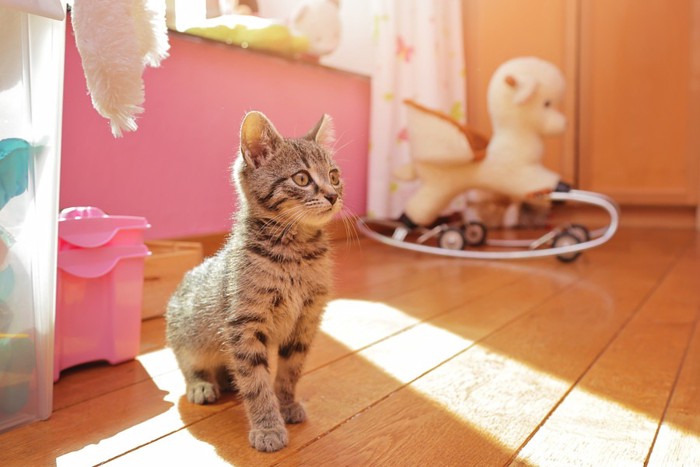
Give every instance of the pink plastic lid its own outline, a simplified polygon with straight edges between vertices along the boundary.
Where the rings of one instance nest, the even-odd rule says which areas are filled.
[[[92,279],[103,276],[111,271],[118,263],[121,260],[129,258],[144,258],[149,255],[149,249],[144,245],[120,245],[110,247],[91,249],[77,249],[61,251],[58,255],[58,268],[72,275],[87,279]]]
[[[84,248],[92,248],[106,245],[120,230],[135,229],[146,229],[151,227],[144,217],[132,216],[118,216],[108,215],[98,208],[89,206],[87,207],[75,207],[64,209],[59,216],[59,238],[64,241],[73,245]]]

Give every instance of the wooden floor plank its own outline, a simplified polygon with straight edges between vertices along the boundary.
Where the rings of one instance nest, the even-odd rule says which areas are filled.
[[[200,408],[185,401],[183,381],[170,350],[164,348],[164,319],[144,322],[141,357],[125,365],[91,365],[65,371],[55,389],[55,412],[50,419],[0,434],[0,466],[47,465],[89,465],[110,460],[115,465],[156,465],[175,462],[203,465],[267,465],[281,462],[287,465],[392,465],[498,465],[508,461],[527,439],[520,463],[534,449],[552,421],[579,390],[590,400],[624,412],[616,427],[635,427],[626,435],[647,440],[665,412],[650,459],[650,465],[699,465],[700,333],[698,326],[700,236],[687,230],[623,229],[604,247],[585,252],[577,262],[565,265],[551,258],[528,261],[469,261],[411,253],[363,240],[350,246],[337,245],[336,297],[312,352],[298,391],[308,410],[310,421],[290,428],[291,446],[274,455],[261,455],[248,446],[246,418],[237,396],[227,394],[221,403]],[[641,453],[635,442],[624,442],[616,450]],[[564,431],[575,432],[580,419],[569,417]],[[695,248],[679,255],[691,241]],[[640,417],[626,419],[628,411]]]
[[[695,246],[685,257],[675,277],[681,284],[679,294],[668,298],[666,305],[668,310],[676,313],[689,307],[696,310],[693,337],[687,349],[681,370],[650,456],[649,466],[675,466],[684,465],[693,466],[700,465],[700,295],[697,290],[700,273],[700,242],[696,242]],[[675,320],[680,322],[685,317],[681,316]]]
[[[87,410],[92,413],[100,412],[99,404],[112,405],[114,399],[97,395],[113,393],[116,398],[122,393],[119,389],[139,387],[150,382],[149,378],[176,369],[176,363],[170,351],[157,351],[142,355],[138,360],[115,366],[99,365],[68,371],[57,385],[57,399],[64,410],[61,416],[69,421],[74,419],[74,414],[83,413]],[[416,324],[418,319],[396,311],[386,306],[378,313],[376,304],[367,313],[355,313],[356,319],[349,321],[342,315],[347,313],[347,308],[331,306],[327,315],[329,324],[340,321],[342,325],[335,324],[330,327],[342,328],[346,336],[352,331],[363,338],[349,346],[345,342],[341,344],[322,333],[317,347],[323,351],[313,351],[307,368],[313,369],[396,332]],[[144,348],[150,350],[163,346],[164,319],[157,318],[144,322]],[[160,417],[159,436],[179,430],[189,421]],[[502,280],[513,280],[501,274],[484,275],[484,279],[490,277],[493,283],[491,288],[498,287]],[[454,301],[445,301],[432,308],[435,314],[455,305]],[[126,450],[139,447],[139,441],[134,439],[132,447],[120,438],[116,445]],[[125,417],[125,421],[140,424],[140,413],[136,411]],[[206,407],[206,415],[226,409],[226,405]],[[69,453],[74,446],[68,445],[61,448],[61,455],[76,456]],[[85,459],[94,460],[93,453],[86,454],[78,450]],[[468,301],[472,294],[462,294],[460,302]],[[111,456],[115,449],[101,449],[103,453]],[[457,280],[462,280],[455,271],[450,271]],[[473,295],[485,293],[492,289],[487,288]],[[161,337],[152,337],[152,329]],[[104,432],[98,429],[92,433],[99,434]],[[421,283],[415,282],[411,286],[418,287]],[[78,403],[82,401],[88,401],[88,405]],[[452,283],[446,282],[443,286],[448,287]],[[367,328],[374,331],[367,334]],[[407,294],[415,294],[415,289]],[[178,397],[176,392],[170,397]],[[180,394],[185,393],[181,386]],[[90,405],[95,408],[87,409]]]
[[[115,366],[97,365],[67,371],[56,386],[57,409],[54,419],[74,420],[75,414],[109,412],[109,407],[100,410],[100,403],[110,407],[115,401],[112,397],[97,397],[110,394],[117,398],[126,389],[150,385],[150,378],[176,369],[176,363],[170,351],[156,351],[142,355],[138,360]],[[348,320],[342,315],[347,314],[347,308],[331,306],[327,315],[328,323],[340,321],[346,336],[351,332],[363,337],[350,346],[345,342],[339,343],[333,339],[324,339],[323,332],[317,347],[323,351],[313,351],[307,368],[312,369],[318,367],[369,344],[417,323],[417,319],[385,307],[378,313],[374,304],[369,313],[356,313],[355,317],[362,315],[362,319]],[[158,318],[143,322],[143,348],[151,350],[163,347],[164,319]],[[172,417],[168,418],[160,417],[162,421],[159,426],[161,436],[181,428],[187,423]],[[124,417],[124,422],[140,424],[141,413],[137,409]],[[432,309],[436,314],[454,305],[454,301],[446,301]],[[498,287],[505,276],[484,274],[484,278],[492,277],[493,287]],[[116,445],[126,450],[138,447],[139,441],[134,439],[132,447],[121,440]],[[226,409],[224,405],[205,408],[208,414]],[[75,446],[70,444],[59,448],[61,455],[69,453]],[[472,295],[466,293],[460,298],[461,302],[468,301]],[[415,281],[408,286],[421,290],[419,281]],[[179,391],[169,395],[174,398],[185,392],[181,386]],[[423,287],[429,286],[432,281],[431,276],[424,276],[428,281]],[[458,270],[451,270],[450,274],[459,279]],[[104,449],[100,451],[110,455],[116,450]],[[92,434],[99,435],[105,431],[97,429]],[[26,452],[32,451],[33,446],[29,445]],[[447,269],[455,269],[454,263]],[[488,288],[480,293],[488,293]],[[24,435],[19,431],[16,436]],[[85,459],[96,460],[89,456]]]
[[[415,391],[409,388],[401,390],[389,396],[378,404],[391,408],[380,412],[370,409],[349,421],[338,429],[339,435],[334,432],[311,447],[289,457],[285,462],[290,465],[322,465],[330,463],[341,465],[389,465],[398,453],[405,449],[410,453],[410,465],[462,465],[470,448],[468,443],[460,440],[479,438],[481,446],[489,445],[489,450],[503,450],[501,446],[468,424],[460,417],[455,415],[455,408],[461,405],[461,397],[452,408],[437,401],[430,392]],[[425,323],[422,327],[438,329],[450,336],[457,336],[464,341],[464,350],[480,339],[538,305],[570,284],[554,276],[548,281],[536,276],[524,276],[523,280],[510,284],[499,291],[497,300],[495,294],[488,294],[466,305]],[[396,369],[402,367],[384,364],[387,358],[383,349],[372,347],[367,355],[373,364],[402,381],[409,380]],[[391,357],[409,368],[417,357],[404,354]],[[384,424],[389,428],[386,433],[373,429]],[[367,420],[367,424],[357,428],[355,420]],[[421,349],[427,355],[431,354],[431,344]],[[461,382],[455,389],[459,391],[468,389]],[[451,432],[452,438],[441,438],[446,431]],[[446,387],[450,385],[449,377],[443,381]],[[344,433],[345,426],[355,426],[350,428]],[[351,435],[362,432],[361,437]],[[414,431],[415,426],[420,426],[420,430]],[[438,455],[431,445],[440,451]],[[503,451],[504,457],[510,451]]]
[[[330,303],[325,313],[319,334],[313,346],[307,364],[308,369],[317,368],[417,324],[426,318],[445,313],[478,297],[491,293],[522,276],[523,272],[520,268],[477,268],[463,265],[450,259],[441,259],[432,262],[425,269],[423,274],[412,275],[409,279],[380,283],[376,288],[367,286],[361,300],[352,292],[348,294],[337,293],[337,298]],[[339,281],[344,282],[345,278],[341,271]]]
[[[649,460],[649,466],[696,466],[700,464],[700,326],[696,321],[693,339],[687,353],[683,368],[665,417],[661,426]]]
[[[337,361],[305,376],[300,383],[299,395],[309,414],[309,420],[301,425],[290,427],[290,449],[297,448],[313,440],[338,424],[361,411],[368,405],[395,390],[401,383],[394,378],[373,367],[363,355],[371,349],[382,349],[388,355],[394,355],[399,351],[392,347],[399,345],[407,345],[405,341],[390,339],[358,353]],[[192,462],[199,458],[198,450],[212,446],[216,448],[218,456],[235,465],[264,465],[286,455],[287,451],[271,454],[258,453],[249,446],[247,438],[247,422],[241,405],[237,405],[208,419],[206,423],[195,423],[176,436],[170,436],[118,459],[114,465],[139,465],[151,458],[153,452],[175,451],[184,462]],[[411,368],[416,377],[456,352],[462,344],[460,340],[444,341],[433,354],[434,360],[426,362],[424,358],[421,365],[416,364]],[[420,344],[418,327],[409,331],[414,338],[409,344]]]
[[[697,279],[700,275],[700,263],[686,251],[631,321],[535,435],[518,456],[519,462],[540,465],[563,465],[576,463],[583,459],[592,465],[611,463],[617,465],[640,465],[645,462],[693,330],[700,308],[700,297],[696,291]]]
[[[520,457],[528,461],[554,465],[582,458],[590,459],[594,464],[596,455],[605,456],[599,460],[640,463],[644,462],[678,369],[679,362],[686,351],[688,342],[700,308],[700,296],[697,292],[697,279],[700,275],[700,256],[694,246],[683,254],[636,316],[586,376],[525,448]],[[563,451],[551,447],[564,443],[571,448]],[[561,458],[566,455],[574,457]]]
[[[94,465],[109,459],[160,436],[170,433],[173,426],[182,427],[181,417],[190,416],[189,406],[178,408],[178,401],[184,390],[181,374],[175,371],[123,388],[55,412],[49,421],[32,424],[7,433],[3,437],[3,448],[0,452],[0,465],[11,465],[20,458],[24,465],[51,465],[56,462],[71,466]],[[205,417],[213,411],[210,407],[197,411],[196,416]]]
[[[180,432],[175,436],[170,436],[117,460],[115,465],[137,465],[148,461],[154,452],[176,449],[186,459],[197,459],[199,449],[206,451],[214,444],[220,457],[234,464],[249,465],[262,465],[282,459],[398,389],[471,345],[472,341],[428,322],[419,325],[306,375],[300,384],[300,395],[306,405],[311,418],[309,422],[290,428],[290,445],[288,449],[272,455],[262,455],[251,449],[243,449],[247,444],[246,423],[242,408],[237,406],[204,421],[188,427],[188,433]],[[524,276],[522,281],[509,287],[515,290],[509,295],[521,297],[518,303],[500,310],[501,322],[492,319],[492,328],[497,327],[550,295],[553,291],[550,284]],[[458,311],[471,317],[471,302]],[[528,299],[521,298],[525,289],[531,291]],[[480,327],[482,334],[491,331],[482,323]],[[206,438],[207,444],[200,443]]]
[[[417,465],[445,461],[446,465],[457,457],[462,465],[497,465],[505,462],[538,425],[635,311],[658,278],[678,254],[678,247],[669,247],[666,254],[647,259],[642,270],[634,273],[637,280],[631,281],[619,275],[626,268],[619,257],[603,270],[585,268],[584,280],[576,283],[532,312],[482,341],[304,449],[293,457],[290,463],[313,463],[333,460],[346,465],[375,464],[380,465],[398,457],[409,459]],[[419,404],[415,412],[410,407],[416,406],[416,399],[428,399],[431,403]],[[411,433],[410,441],[401,439],[398,433]],[[371,449],[368,440],[381,440]],[[487,313],[491,308],[485,307],[480,313]],[[456,329],[454,321],[449,329]],[[634,248],[626,254],[635,254]],[[493,296],[484,298],[496,301]]]

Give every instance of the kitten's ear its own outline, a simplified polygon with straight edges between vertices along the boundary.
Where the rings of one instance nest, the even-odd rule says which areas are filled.
[[[275,151],[278,145],[283,139],[272,124],[262,112],[250,111],[244,118],[241,126],[240,135],[240,147],[241,153],[247,164],[255,168],[259,167],[266,162]]]
[[[306,136],[307,139],[314,141],[327,148],[331,149],[335,139],[335,133],[332,118],[325,113],[315,126]]]

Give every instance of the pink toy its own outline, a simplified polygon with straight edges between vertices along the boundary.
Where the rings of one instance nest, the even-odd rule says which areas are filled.
[[[59,379],[61,370],[76,365],[92,361],[105,360],[113,364],[133,359],[139,353],[144,260],[149,253],[143,242],[143,231],[150,226],[144,218],[129,216],[109,216],[97,208],[70,208],[62,212],[59,221],[58,285],[57,292],[54,364],[54,382]]]

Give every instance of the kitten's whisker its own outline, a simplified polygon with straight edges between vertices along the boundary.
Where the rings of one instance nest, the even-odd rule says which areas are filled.
[[[333,146],[333,150],[334,154],[337,154],[337,152],[347,146],[355,140],[351,139],[346,139],[345,137],[346,133],[344,131],[341,135],[336,135]],[[340,146],[338,146],[339,141],[343,141],[343,144]]]
[[[350,208],[344,205],[342,212],[347,213],[347,216],[342,217],[343,221],[346,231],[348,242],[348,246],[352,246],[352,242],[355,241],[358,247],[362,248],[362,245],[359,233],[356,226],[355,222],[361,218],[357,217]]]
[[[339,146],[335,145],[333,149],[336,154],[341,150],[348,146],[353,141],[348,141],[346,142]],[[336,155],[334,158],[335,160],[339,160],[339,159]]]
[[[282,213],[280,213],[270,219],[264,224],[263,228],[266,229],[272,225],[273,226],[270,233],[271,238],[277,237],[279,233],[283,230],[286,224],[286,216]],[[280,237],[278,241],[282,238]]]
[[[294,227],[298,224],[299,224],[302,219],[307,215],[307,211],[299,209],[301,210],[300,211],[294,218],[290,223],[286,231],[285,230],[285,234]]]
[[[341,215],[341,220],[342,220],[345,233],[345,244],[346,248],[350,248],[352,245],[353,240],[350,228],[348,224],[348,219],[344,216]]]
[[[278,214],[268,219],[267,220],[263,226],[263,228],[266,228],[273,224],[278,225],[279,224],[279,220],[283,219],[283,215],[282,214]]]
[[[290,210],[292,215],[287,217],[288,222],[282,229],[275,232],[274,236],[277,236],[277,232],[279,231],[279,236],[276,238],[279,243],[295,225],[306,215],[306,211],[300,206],[295,206]]]
[[[274,228],[271,233],[271,237],[275,238],[277,236],[279,241],[288,230],[289,223],[291,222],[290,217],[291,212],[291,217],[295,217],[297,214],[297,212],[303,212],[303,208],[299,206],[293,206],[285,212],[277,214],[266,223],[266,227],[267,226],[274,223]]]

